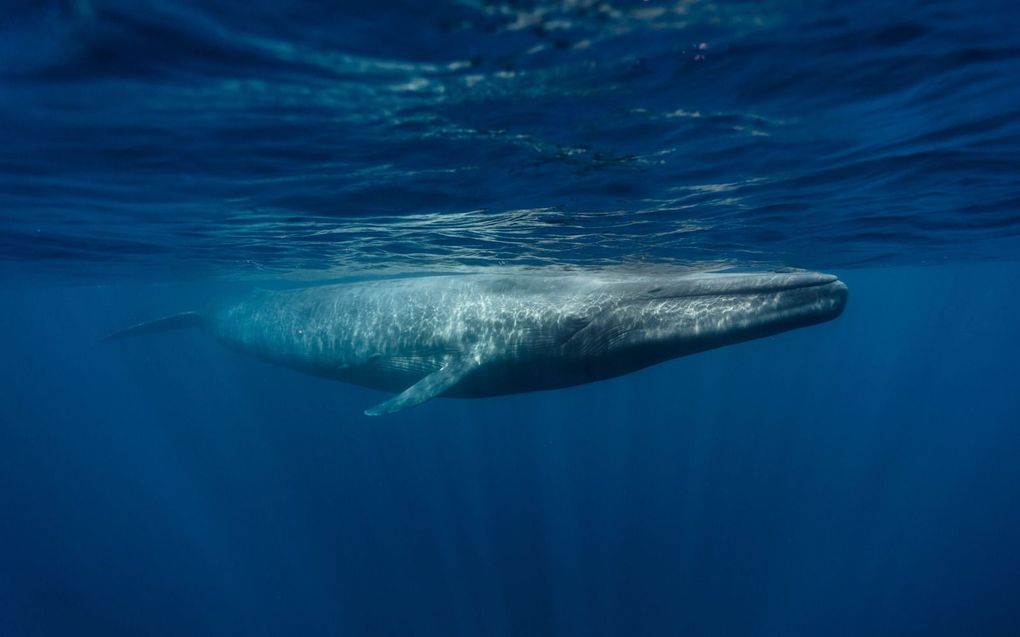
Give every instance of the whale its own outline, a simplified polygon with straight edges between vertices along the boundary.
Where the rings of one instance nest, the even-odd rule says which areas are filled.
[[[828,321],[839,316],[845,308],[849,288],[834,275],[812,272],[684,272],[541,271],[524,273],[480,273],[393,278],[275,290],[257,290],[244,296],[214,301],[206,309],[181,313],[128,327],[105,338],[109,341],[185,328],[205,328],[229,348],[288,369],[397,394],[363,413],[373,416],[398,412],[435,398],[477,398],[563,388],[610,379],[673,359]]]

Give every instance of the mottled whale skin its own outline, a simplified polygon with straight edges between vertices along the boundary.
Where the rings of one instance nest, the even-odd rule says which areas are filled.
[[[398,411],[438,396],[473,398],[561,388],[615,377],[678,357],[830,320],[844,311],[848,288],[834,276],[811,272],[738,274],[722,273],[646,274],[576,272],[570,273],[490,274],[435,276],[372,281],[280,291],[260,291],[244,299],[216,304],[202,314],[189,312],[135,326],[112,335],[113,339],[191,326],[205,326],[229,347],[278,365],[319,376],[398,393],[395,397],[365,412],[371,416]]]

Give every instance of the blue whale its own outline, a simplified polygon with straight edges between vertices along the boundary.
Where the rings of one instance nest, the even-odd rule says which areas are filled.
[[[808,272],[754,273],[702,273],[540,272],[521,274],[483,274],[419,277],[321,286],[282,291],[259,291],[245,298],[214,303],[204,312],[187,312],[130,327],[107,337],[111,340],[187,327],[205,327],[228,346],[263,360],[306,373],[396,393],[394,397],[365,411],[369,416],[397,412],[438,396],[473,398],[560,388],[612,378],[679,357],[830,320],[840,315],[847,301],[847,287],[833,275]]]

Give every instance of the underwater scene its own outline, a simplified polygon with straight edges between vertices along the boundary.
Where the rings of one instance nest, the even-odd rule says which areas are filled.
[[[0,636],[71,635],[640,636],[1020,636],[1020,5],[1006,1],[477,0],[364,2],[238,0],[6,0],[0,14]]]

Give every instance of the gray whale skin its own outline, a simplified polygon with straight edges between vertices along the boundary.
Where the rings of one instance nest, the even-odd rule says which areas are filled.
[[[311,374],[399,394],[365,412],[371,416],[399,411],[439,396],[473,398],[561,388],[620,376],[674,358],[831,320],[841,314],[847,301],[847,287],[834,276],[812,272],[636,274],[599,272],[453,275],[382,280],[275,291],[259,291],[246,298],[214,304],[206,312],[187,312],[131,327],[107,337],[111,340],[187,327],[206,327],[228,346],[262,360]]]

